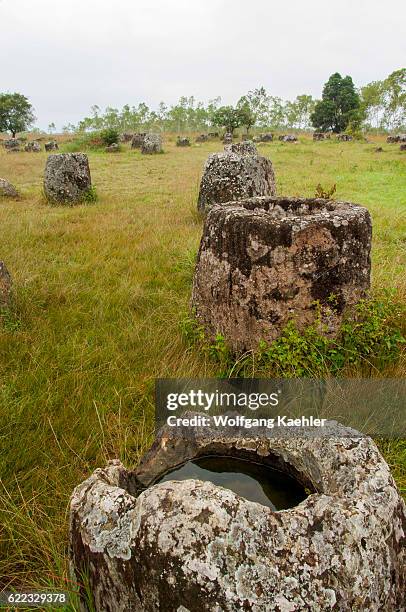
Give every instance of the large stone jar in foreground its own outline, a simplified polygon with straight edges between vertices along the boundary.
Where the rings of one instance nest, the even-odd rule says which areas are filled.
[[[275,178],[271,161],[257,153],[255,146],[252,142],[242,142],[244,143],[227,145],[224,152],[210,155],[205,165],[200,185],[198,200],[198,211],[206,213],[213,205],[236,200],[241,200],[248,197],[270,195],[276,195]]]
[[[52,154],[47,159],[44,177],[44,192],[47,199],[52,203],[73,205],[78,204],[84,201],[88,195],[92,185],[89,164],[87,155],[83,153],[66,153],[64,154]]]
[[[333,422],[328,422],[323,437],[300,427],[291,435],[259,430],[236,434],[189,428],[183,436],[164,428],[135,473],[128,472],[118,460],[99,470],[74,490],[71,500],[70,554],[74,580],[81,584],[83,575],[88,575],[96,611],[168,612],[315,611],[347,612],[351,610],[397,612],[405,607],[406,537],[406,509],[387,466],[372,440]],[[233,456],[273,466],[294,476],[310,489],[311,494],[295,507],[277,512],[241,497],[229,490],[201,480],[170,481],[152,485],[159,475],[183,462],[207,455]]]
[[[300,330],[313,322],[321,315],[321,331],[332,336],[337,332],[345,312],[363,297],[370,284],[371,218],[366,208],[354,204],[316,199],[274,198],[261,197],[213,207],[206,219],[194,276],[192,303],[198,322],[203,325],[208,336],[212,338],[218,333],[223,334],[229,346],[237,352],[257,348],[260,340],[271,342],[279,336],[289,320],[293,319]]]

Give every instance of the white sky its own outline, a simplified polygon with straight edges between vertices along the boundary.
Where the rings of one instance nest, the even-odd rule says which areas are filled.
[[[51,120],[60,128],[69,122],[75,123],[89,113],[91,105],[122,107],[126,103],[133,105],[143,101],[155,108],[161,100],[174,104],[181,95],[193,95],[203,102],[220,94],[224,103],[233,103],[250,89],[263,85],[272,94],[287,99],[306,92],[320,98],[323,83],[332,72],[350,74],[358,86],[383,77],[406,64],[406,0],[235,0],[27,0],[0,0],[0,91],[17,91],[28,96],[35,108],[38,126],[45,128]]]

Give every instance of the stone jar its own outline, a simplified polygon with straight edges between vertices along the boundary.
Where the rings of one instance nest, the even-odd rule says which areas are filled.
[[[337,135],[337,140],[339,141],[343,141],[348,142],[353,140],[353,138],[352,136],[348,134],[343,133]]]
[[[10,198],[17,198],[19,195],[17,189],[10,182],[5,179],[0,178],[0,199],[1,197]]]
[[[34,152],[36,153],[41,152],[41,147],[39,143],[37,142],[30,142],[26,144],[25,149],[24,147],[25,152]]]
[[[137,133],[133,135],[131,142],[131,148],[141,148],[143,144],[146,134],[147,133]]]
[[[50,141],[46,143],[45,142],[44,148],[45,146],[45,151],[47,152],[60,149],[59,148],[58,143],[55,141]]]
[[[100,469],[75,489],[70,504],[70,555],[73,580],[81,585],[83,574],[87,574],[96,612],[239,612],[243,610],[257,612],[381,610],[398,612],[406,606],[406,507],[397,490],[389,469],[372,440],[334,422],[327,422],[324,435],[315,435],[306,428],[296,428],[292,434],[264,433],[264,429],[236,434],[190,427],[173,435],[173,428],[163,428],[136,472],[130,472],[118,461],[111,462],[105,469]],[[294,477],[308,487],[310,495],[296,506],[279,512],[239,496],[230,490],[196,479],[153,484],[160,475],[186,461],[209,455],[232,456],[274,467]],[[81,608],[86,611],[84,590]]]
[[[162,137],[160,134],[152,133],[146,135],[143,141],[141,149],[141,154],[154,154],[162,152]]]
[[[329,135],[325,133],[319,132],[314,132],[313,135],[313,141],[321,141],[325,140],[329,138]]]
[[[198,210],[204,214],[215,204],[244,199],[248,197],[272,195],[276,195],[275,177],[272,162],[266,158],[259,155],[253,142],[248,141],[243,143],[225,145],[225,153],[216,153],[209,156],[204,168],[199,190],[198,203]]]
[[[89,164],[87,155],[83,153],[66,153],[64,154],[54,154],[49,156],[47,160],[44,176],[44,192],[48,201],[52,203],[73,205],[78,204],[84,201],[92,186]]]
[[[187,147],[191,146],[190,139],[187,137],[182,137],[178,136],[176,143],[176,146],[181,147]]]
[[[258,142],[272,142],[273,140],[273,134],[271,133],[263,133],[259,135],[259,139]]]
[[[297,136],[290,134],[287,135],[280,135],[279,137],[279,141],[286,142],[290,142],[294,143],[298,142]]]
[[[227,343],[236,353],[257,348],[260,341],[270,342],[276,339],[292,319],[300,329],[314,323],[321,316],[321,332],[330,335],[337,333],[345,313],[364,297],[370,284],[371,219],[367,209],[351,203],[325,200],[269,197],[258,197],[213,207],[206,218],[195,270],[192,297],[192,305],[197,320],[204,328],[208,337],[213,338],[219,333],[223,334]]]
[[[14,150],[12,149],[19,151],[20,149],[20,141],[17,139],[11,138],[13,139],[5,140],[4,143],[3,143],[6,150]]]

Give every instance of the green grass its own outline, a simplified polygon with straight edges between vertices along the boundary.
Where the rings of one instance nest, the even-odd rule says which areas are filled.
[[[153,420],[153,385],[155,377],[216,376],[221,370],[217,359],[186,340],[181,328],[188,315],[193,267],[201,233],[201,221],[195,211],[201,169],[209,153],[222,149],[219,142],[177,149],[174,136],[165,142],[165,154],[147,157],[126,147],[116,156],[89,150],[91,172],[98,196],[96,203],[75,207],[51,207],[44,203],[41,194],[46,153],[10,155],[0,151],[0,176],[12,181],[23,193],[20,201],[0,201],[1,257],[13,275],[15,302],[0,327],[0,586],[69,586],[66,559],[68,499],[74,487],[109,458],[119,457],[129,466],[135,465],[151,439]],[[313,142],[303,136],[299,145],[271,143],[258,148],[274,162],[279,194],[312,197],[319,183],[326,189],[337,183],[336,198],[365,204],[373,216],[373,293],[382,296],[385,290],[396,289],[398,302],[406,305],[406,193],[406,155],[395,145],[385,145],[383,154],[373,152],[381,138],[374,143]],[[405,445],[401,442],[382,442],[381,447],[404,494],[406,485]],[[402,353],[393,363],[381,365],[378,376],[406,376],[406,357]],[[354,376],[366,369],[352,364],[345,373]],[[367,375],[377,375],[376,368]]]

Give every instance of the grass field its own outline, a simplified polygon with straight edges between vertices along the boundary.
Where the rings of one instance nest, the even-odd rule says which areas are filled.
[[[74,487],[109,458],[120,457],[128,466],[134,465],[150,440],[153,421],[153,387],[155,377],[207,376],[218,374],[218,366],[209,354],[186,342],[180,328],[188,313],[194,261],[203,225],[195,210],[202,167],[209,153],[222,149],[218,141],[188,148],[175,148],[173,136],[162,155],[144,156],[127,148],[117,155],[89,151],[92,178],[98,193],[97,203],[71,208],[47,206],[42,198],[42,176],[47,154],[7,154],[0,148],[0,177],[10,180],[23,194],[19,201],[0,201],[0,254],[14,278],[15,304],[0,326],[0,585],[65,587],[68,576],[66,558],[68,499]],[[373,294],[396,288],[398,300],[406,304],[406,154],[399,151],[399,145],[386,145],[383,138],[373,137],[374,143],[313,142],[303,135],[298,145],[275,142],[259,146],[260,152],[273,160],[279,195],[313,196],[318,182],[327,187],[337,183],[337,198],[367,205],[373,218]],[[401,442],[381,443],[401,490],[406,494],[406,445]],[[368,370],[371,376],[406,376],[406,359],[404,355],[381,371]],[[384,147],[383,154],[373,151],[378,144]]]

